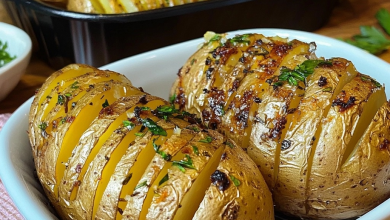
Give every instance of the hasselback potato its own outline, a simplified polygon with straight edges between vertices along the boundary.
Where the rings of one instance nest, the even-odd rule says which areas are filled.
[[[228,39],[227,35],[208,32],[199,50],[192,55],[180,70],[171,91],[171,101],[181,109],[197,115],[208,128],[218,130],[241,145],[257,165],[272,192],[276,210],[291,215],[304,218],[342,219],[360,216],[377,205],[390,197],[389,149],[390,131],[390,104],[386,98],[384,86],[368,76],[358,72],[350,61],[342,58],[319,58],[315,55],[316,43],[309,43],[277,37],[266,37],[260,34],[242,34]]]
[[[130,81],[120,74],[114,72],[99,70],[89,66],[73,64],[61,69],[50,76],[36,94],[32,104],[29,116],[29,135],[38,177],[46,194],[60,217],[64,219],[226,219],[273,219],[274,213],[271,193],[255,164],[239,146],[216,131],[204,128],[197,118],[187,112],[180,111],[163,99],[152,96],[138,88],[132,86]]]

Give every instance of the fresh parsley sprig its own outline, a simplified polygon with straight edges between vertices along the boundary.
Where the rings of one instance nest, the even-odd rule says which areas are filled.
[[[345,39],[344,41],[352,45],[356,46],[369,52],[373,54],[379,54],[386,50],[390,48],[390,41],[382,31],[373,26],[361,26],[360,31],[361,33],[352,37],[352,39]],[[390,12],[383,8],[377,12],[375,16],[377,19],[380,26],[384,29],[386,33],[390,35]]]

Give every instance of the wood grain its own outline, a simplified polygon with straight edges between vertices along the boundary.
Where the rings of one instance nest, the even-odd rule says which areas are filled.
[[[347,38],[359,33],[359,25],[378,25],[374,16],[377,11],[382,7],[386,8],[390,11],[390,1],[386,0],[340,0],[339,3],[333,11],[332,15],[326,25],[315,32],[326,36],[338,38]],[[7,98],[0,102],[0,113],[9,113],[14,111],[27,100],[34,95],[36,89],[38,89],[50,74],[55,71],[51,67],[35,54],[33,54],[31,61],[25,73],[16,87]],[[1,4],[0,5],[0,21],[3,22],[12,23]],[[380,55],[379,57],[390,63],[390,50]]]

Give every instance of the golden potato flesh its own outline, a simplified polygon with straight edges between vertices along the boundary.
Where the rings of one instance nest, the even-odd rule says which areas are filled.
[[[226,171],[225,188],[218,188],[223,198],[212,207],[223,209],[234,201],[234,207],[223,212],[211,214],[215,218],[220,219],[264,216],[273,220],[273,204],[270,192],[263,178],[255,168],[255,163],[245,156],[239,146],[216,131],[205,129],[194,115],[187,112],[181,112],[164,100],[150,95],[132,86],[129,80],[117,73],[99,70],[88,66],[75,64],[64,68],[51,76],[37,93],[31,106],[29,135],[38,176],[49,199],[61,218],[67,219],[191,219],[196,213],[211,212],[200,208],[208,190],[219,183],[213,181],[213,175],[219,166]],[[249,205],[241,195],[255,195],[255,200]],[[223,156],[227,151],[230,156]]]
[[[205,42],[198,51],[193,54],[183,66],[171,90],[171,99],[179,108],[199,116],[205,125],[221,132],[241,145],[257,165],[273,194],[275,209],[290,215],[306,218],[342,219],[355,217],[363,214],[390,196],[390,187],[384,179],[388,169],[383,170],[390,162],[384,155],[388,154],[386,142],[382,137],[381,143],[368,138],[372,126],[381,130],[383,137],[389,134],[387,124],[373,119],[385,111],[386,96],[383,87],[373,79],[357,71],[351,62],[342,58],[323,59],[315,57],[315,43],[308,44],[295,40],[290,41],[279,37],[265,37],[260,34],[245,34],[228,38],[224,35],[208,32],[205,36]],[[359,188],[356,183],[359,179],[365,187],[367,181],[373,184],[371,187]],[[381,163],[374,162],[370,155],[375,155]],[[359,194],[355,188],[362,190]]]

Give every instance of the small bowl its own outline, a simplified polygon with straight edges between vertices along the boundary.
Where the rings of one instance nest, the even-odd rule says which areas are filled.
[[[7,52],[12,56],[16,56],[16,58],[2,67],[0,67],[0,101],[4,99],[12,90],[16,86],[24,72],[29,62],[31,55],[32,43],[30,37],[23,30],[12,25],[6,23],[0,22],[0,39],[3,43],[7,43],[8,47]]]

